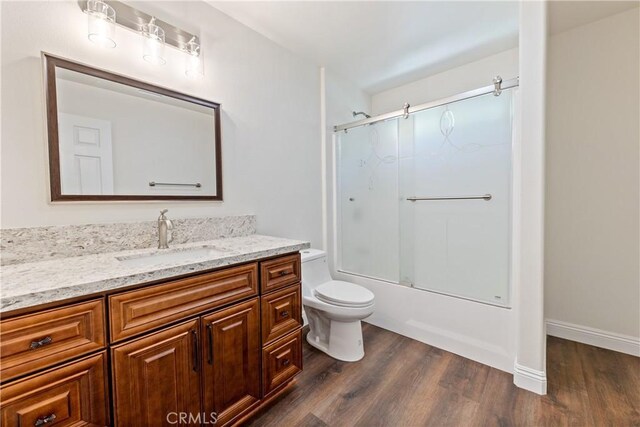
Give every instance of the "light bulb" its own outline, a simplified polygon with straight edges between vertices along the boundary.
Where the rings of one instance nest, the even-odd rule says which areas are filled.
[[[152,18],[150,22],[143,27],[143,59],[146,61],[155,65],[163,65],[167,62],[164,57],[165,39],[165,33],[162,28],[155,24],[155,18]]]
[[[115,30],[116,12],[111,6],[99,0],[88,0],[86,12],[88,17],[88,39],[101,47],[112,48],[116,47],[115,36]]]
[[[185,75],[190,78],[200,78],[204,75],[203,65],[203,61],[201,47],[197,40],[195,36],[187,43],[185,51],[186,51]]]

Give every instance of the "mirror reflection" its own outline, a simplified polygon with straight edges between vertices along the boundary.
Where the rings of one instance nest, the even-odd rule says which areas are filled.
[[[62,196],[130,196],[134,198],[168,198],[172,196],[218,199],[218,171],[216,123],[219,117],[216,103],[213,108],[156,92],[56,66],[55,73],[60,192]]]

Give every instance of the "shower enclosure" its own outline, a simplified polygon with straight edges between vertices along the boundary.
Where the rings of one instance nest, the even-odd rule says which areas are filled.
[[[337,264],[340,272],[501,306],[509,306],[511,251],[511,214],[513,91],[508,89],[517,86],[516,80],[494,91],[486,88],[427,105],[412,113],[406,105],[403,116],[388,118],[384,116],[336,127]]]

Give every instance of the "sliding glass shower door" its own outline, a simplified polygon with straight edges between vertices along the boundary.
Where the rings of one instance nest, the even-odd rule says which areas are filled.
[[[512,90],[504,90],[499,97],[488,94],[417,112],[406,118],[396,118],[350,129],[337,135],[338,269],[344,272],[383,280],[421,289],[498,305],[509,305],[511,217]]]
[[[393,282],[398,282],[399,233],[398,226],[398,164],[397,160],[398,140],[398,124],[397,119],[351,129],[346,133],[339,134],[338,144],[337,175],[339,255],[339,269],[346,272]]]
[[[510,252],[512,110],[511,91],[505,91],[498,98],[490,94],[419,112],[400,122],[399,145],[399,174],[400,282],[410,286],[500,305],[508,304]]]

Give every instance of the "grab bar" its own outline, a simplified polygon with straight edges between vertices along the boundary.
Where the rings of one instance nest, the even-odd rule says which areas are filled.
[[[163,183],[151,181],[150,183],[149,181],[149,186],[153,187],[158,185],[163,186],[192,186],[198,188],[202,187],[201,183],[192,183],[194,184],[188,183]]]
[[[486,195],[470,196],[449,196],[427,197],[409,197],[405,199],[408,201],[414,202],[417,201],[431,201],[454,200],[483,200],[488,201],[492,199],[492,194],[484,194]]]

